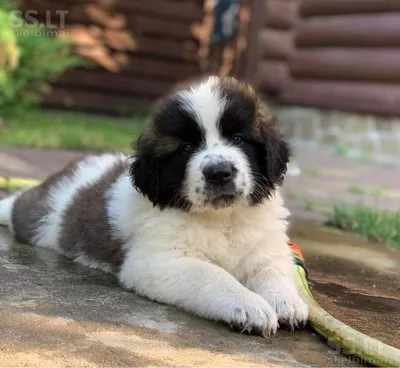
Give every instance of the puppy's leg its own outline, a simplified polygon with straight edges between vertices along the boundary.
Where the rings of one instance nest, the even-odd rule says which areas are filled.
[[[255,266],[248,273],[249,277],[244,285],[254,292],[262,296],[275,310],[278,316],[279,323],[288,324],[291,328],[304,325],[308,317],[308,308],[299,295],[294,279],[295,275],[293,262],[286,239],[278,245],[278,248],[274,248],[274,252],[267,251],[263,249],[258,250],[249,255],[249,259],[246,260],[246,264]]]
[[[132,250],[128,254],[119,274],[119,280],[126,287],[134,290],[138,293],[153,300],[176,306],[203,317],[216,320],[221,320],[241,330],[254,331],[264,336],[275,333],[278,326],[277,315],[271,306],[259,295],[250,291],[241,284],[232,276],[220,267],[198,259],[185,257],[171,258],[171,254],[167,253],[149,255],[141,254]]]
[[[17,198],[17,194],[6,198],[2,200],[0,200],[0,225],[7,226],[9,230],[13,233],[12,220],[12,214],[14,203]]]

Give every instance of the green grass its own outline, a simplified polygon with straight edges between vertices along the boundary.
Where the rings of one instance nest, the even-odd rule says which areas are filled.
[[[308,211],[313,211],[315,210],[315,206],[313,202],[312,201],[307,199],[305,202],[304,207],[305,210]]]
[[[349,187],[348,186],[347,191],[348,193],[362,196],[363,195],[369,195],[376,198],[379,198],[383,196],[388,188],[387,186],[371,187],[362,187],[357,185],[353,185]]]
[[[48,112],[40,110],[33,110],[29,111],[23,111],[11,114],[5,114],[1,117],[5,121],[0,127],[0,145],[5,146],[75,150],[99,152],[104,151],[118,151],[131,152],[131,142],[135,140],[141,132],[145,118],[145,114],[139,114],[130,118],[115,118],[60,111],[54,111]]]
[[[328,225],[347,231],[349,231],[360,234],[372,241],[384,243],[396,247],[400,247],[400,211],[395,212],[380,210],[370,207],[359,205],[356,206],[343,205],[339,206],[335,206],[331,215],[328,221]]]
[[[348,193],[358,195],[363,195],[367,194],[367,190],[363,187],[357,186],[358,185],[353,185],[349,187],[348,186],[347,191]]]
[[[350,148],[342,143],[334,148],[334,152],[337,156],[344,157],[349,157],[350,153]]]

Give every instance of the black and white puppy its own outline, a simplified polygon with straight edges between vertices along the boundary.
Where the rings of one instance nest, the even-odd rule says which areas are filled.
[[[223,321],[242,330],[252,330],[266,337],[275,333],[280,321],[295,326],[306,321],[309,310],[297,292],[294,280],[294,268],[286,232],[288,212],[279,193],[279,187],[289,159],[289,150],[279,133],[277,123],[266,106],[250,86],[231,78],[208,77],[204,80],[172,93],[159,102],[145,130],[138,140],[134,157],[129,158],[121,154],[107,154],[88,157],[73,163],[38,186],[17,194],[0,202],[0,223],[7,226],[19,241],[57,250],[74,261],[115,273],[123,286],[153,300],[174,305],[206,318]]]

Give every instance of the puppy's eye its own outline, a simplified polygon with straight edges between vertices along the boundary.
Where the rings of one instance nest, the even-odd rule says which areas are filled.
[[[193,150],[193,146],[190,144],[186,144],[184,145],[183,145],[182,149],[183,153],[188,154],[190,154]]]
[[[232,138],[233,145],[234,144],[238,146],[242,144],[243,142],[243,138],[239,135],[234,135]]]

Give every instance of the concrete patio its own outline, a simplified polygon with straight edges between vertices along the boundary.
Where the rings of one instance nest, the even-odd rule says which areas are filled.
[[[329,347],[324,340],[307,328],[301,331],[291,332],[280,329],[274,338],[268,339],[231,332],[226,326],[197,318],[167,306],[154,303],[121,289],[111,275],[77,265],[49,250],[15,243],[4,228],[0,228],[0,281],[2,292],[0,303],[0,362],[7,367],[37,366],[46,367],[209,366],[273,367],[304,366],[337,367],[360,366],[357,359],[344,357],[334,348]],[[368,244],[357,238],[303,220],[297,215],[291,229],[291,236],[303,249],[310,271],[310,282],[314,296],[328,312],[357,329],[400,349],[400,252],[378,244]],[[0,175],[10,175],[43,178],[80,154],[73,153],[4,149],[0,151]],[[289,177],[286,185],[294,187],[299,177]],[[289,198],[290,209],[302,213],[300,204],[296,209]]]

